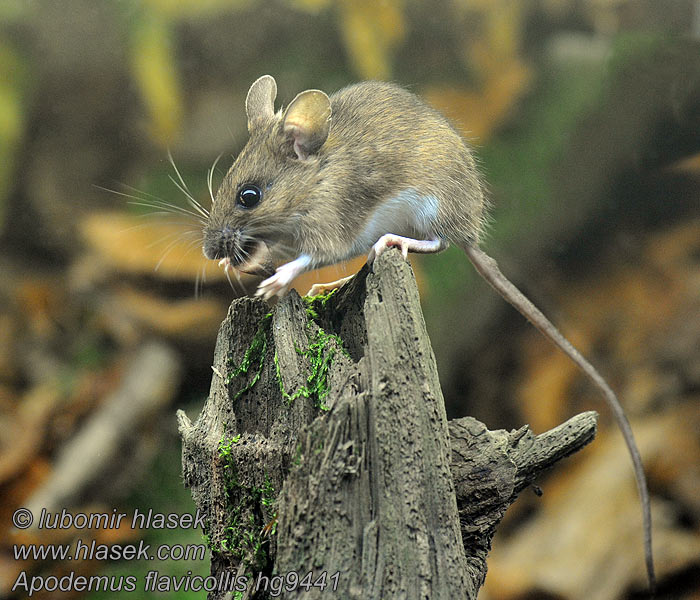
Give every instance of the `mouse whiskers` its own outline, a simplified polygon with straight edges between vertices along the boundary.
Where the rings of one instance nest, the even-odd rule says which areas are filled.
[[[230,269],[225,269],[225,274],[229,284],[232,290],[238,295],[245,295],[245,286],[244,288],[241,278],[240,273],[237,269],[234,268]],[[232,270],[237,280],[238,288],[234,285],[234,283],[231,278],[231,274]]]
[[[239,235],[239,240],[238,244],[234,248],[234,262],[237,264],[244,262],[250,258],[250,252],[244,249],[248,244],[250,242],[255,241],[256,238],[245,233],[241,232]]]
[[[203,287],[206,282],[206,270],[207,264],[206,260],[203,260],[201,267],[198,271],[195,280],[195,284],[194,293],[195,299],[200,299],[202,296],[202,291]]]
[[[192,207],[205,221],[208,219],[209,215],[208,211],[196,199],[189,189],[174,161],[172,154],[168,150],[168,157],[177,177],[177,181],[170,175],[167,176],[185,196]]]
[[[122,184],[124,188],[130,191],[130,193],[100,186],[96,186],[98,189],[127,198],[129,204],[135,206],[139,206],[151,209],[151,211],[143,216],[178,216],[186,218],[189,224],[195,224],[200,227],[206,225],[206,218],[197,212],[181,206],[166,201],[158,197],[128,185]]]
[[[171,252],[178,246],[182,246],[183,236],[179,235],[174,239],[170,241],[164,250],[161,257],[155,266],[153,270],[158,271],[163,263]],[[177,270],[186,256],[196,248],[198,248],[200,244],[199,239],[195,240],[191,240],[185,245],[186,250],[182,255],[175,268]],[[163,236],[165,237],[158,241],[161,242],[172,236]]]
[[[213,191],[213,176],[218,162],[221,158],[223,154],[219,154],[208,171],[207,174],[207,185],[212,205],[213,205],[215,201],[215,197]]]

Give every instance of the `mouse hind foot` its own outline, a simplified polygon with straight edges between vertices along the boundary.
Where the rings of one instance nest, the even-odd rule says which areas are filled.
[[[418,240],[393,234],[384,234],[373,246],[369,253],[367,262],[371,265],[378,256],[391,247],[396,247],[400,249],[403,256],[407,261],[408,252],[421,253],[437,253],[447,248],[448,244],[444,239],[440,238],[429,240]]]

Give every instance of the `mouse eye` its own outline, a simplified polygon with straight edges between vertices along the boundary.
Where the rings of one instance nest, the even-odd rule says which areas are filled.
[[[237,203],[245,208],[252,208],[260,202],[262,198],[262,190],[257,186],[253,184],[245,184],[238,190],[237,197]]]

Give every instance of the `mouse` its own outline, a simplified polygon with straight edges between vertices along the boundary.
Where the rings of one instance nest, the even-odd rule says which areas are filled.
[[[283,109],[276,111],[277,83],[271,75],[263,75],[250,86],[245,102],[249,139],[226,174],[216,194],[203,229],[203,253],[227,270],[269,275],[260,283],[255,295],[267,299],[285,294],[293,280],[304,272],[366,254],[369,264],[389,248],[397,247],[405,259],[409,253],[439,253],[452,244],[461,248],[482,278],[571,359],[602,393],[621,431],[630,454],[642,508],[646,570],[650,588],[655,589],[655,574],[651,543],[652,526],[649,491],[638,447],[628,420],[616,394],[590,362],[565,338],[546,316],[502,273],[496,261],[479,248],[489,219],[489,204],[472,149],[445,116],[397,84],[371,81],[352,84],[330,95],[316,88],[301,92]],[[312,287],[311,295],[342,285],[351,277]]]

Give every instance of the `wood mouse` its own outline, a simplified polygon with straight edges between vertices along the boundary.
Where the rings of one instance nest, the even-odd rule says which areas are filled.
[[[223,180],[212,205],[203,234],[203,250],[206,258],[218,260],[226,268],[249,272],[270,272],[270,265],[277,266],[273,274],[261,282],[256,294],[267,299],[284,294],[293,280],[303,272],[366,254],[370,263],[388,247],[399,246],[405,258],[408,252],[437,253],[453,243],[462,248],[481,276],[579,366],[603,394],[621,430],[631,456],[642,506],[646,565],[650,588],[655,589],[655,578],[651,544],[651,518],[649,494],[642,463],[629,422],[616,396],[605,380],[542,313],[502,274],[496,262],[477,247],[488,218],[488,205],[471,150],[444,116],[398,85],[369,81],[351,85],[329,96],[317,89],[299,93],[285,109],[275,112],[276,81],[267,74],[253,83],[245,100],[250,138]],[[312,293],[330,286],[313,286]]]

